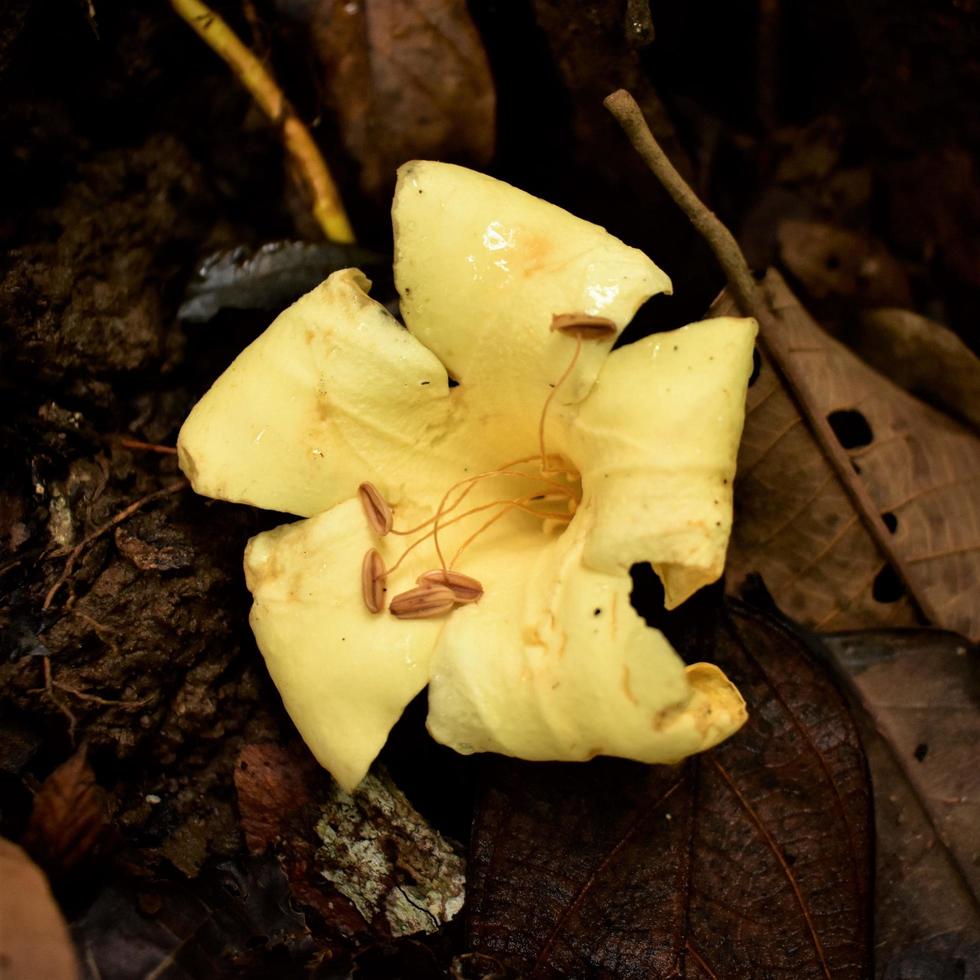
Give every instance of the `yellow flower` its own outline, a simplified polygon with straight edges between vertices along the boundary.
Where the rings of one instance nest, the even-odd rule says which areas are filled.
[[[440,163],[412,162],[401,169],[393,208],[396,280],[407,330],[366,294],[370,283],[356,270],[339,271],[284,312],[222,375],[189,416],[179,438],[180,464],[199,493],[306,517],[252,539],[245,560],[253,630],[288,712],[317,758],[348,791],[360,782],[407,703],[429,684],[429,730],[435,739],[463,753],[493,751],[534,760],[584,760],[603,753],[652,763],[673,762],[718,743],[744,723],[744,702],[722,672],[708,663],[686,667],[659,631],[647,627],[630,605],[630,565],[648,560],[664,582],[669,608],[721,575],[732,518],[732,484],[756,326],[754,321],[722,317],[609,350],[644,300],[670,288],[669,279],[649,258],[595,226],[488,176]],[[441,579],[445,569],[477,580],[478,601],[456,603],[444,587],[417,600],[402,594]],[[393,514],[393,530],[383,535],[386,502]]]

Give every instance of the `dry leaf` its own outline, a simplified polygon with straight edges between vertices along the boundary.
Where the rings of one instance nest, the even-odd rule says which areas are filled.
[[[842,297],[860,306],[911,306],[911,294],[903,267],[881,244],[857,233],[827,223],[789,219],[780,224],[777,233],[782,263],[804,286],[809,297],[815,300]]]
[[[361,269],[374,281],[389,274],[390,262],[378,254],[350,245],[282,240],[267,243],[254,250],[243,246],[212,253],[199,265],[187,289],[178,313],[180,320],[195,323],[208,322],[223,310],[258,310],[279,312],[339,269],[355,266]]]
[[[296,902],[314,909],[330,927],[329,935],[318,935],[320,941],[334,942],[357,935],[369,936],[368,926],[353,904],[327,882],[316,867],[316,850],[320,844],[315,828],[318,801],[328,793],[331,780],[305,749],[287,748],[274,743],[247,744],[240,753],[234,776],[243,832],[248,849],[255,856],[273,847],[289,883],[289,888]]]
[[[745,695],[750,710],[747,726],[726,743],[677,767],[647,767],[608,758],[574,766],[492,760],[488,784],[478,809],[471,847],[468,911],[470,944],[478,951],[508,960],[530,978],[792,977],[864,978],[869,968],[870,796],[863,754],[845,703],[824,668],[813,660],[804,642],[779,621],[739,606],[718,611],[692,600],[695,608],[675,614],[684,627],[667,626],[672,641],[692,659],[713,655]]]
[[[116,881],[103,888],[82,917],[72,924],[72,934],[84,960],[86,980],[237,980],[241,978],[278,978],[306,976],[304,968],[319,951],[330,955],[312,935],[302,912],[296,908],[284,873],[272,856],[211,863],[192,883],[153,879]]]
[[[978,653],[964,638],[945,630],[853,631],[824,637],[824,642],[843,669],[864,711],[862,734],[871,765],[876,803],[877,866],[876,885],[876,958],[880,972],[937,936],[949,933],[964,942],[980,943],[980,769],[976,764],[976,747],[980,740]],[[947,967],[953,970],[956,953],[949,952]],[[934,948],[927,953],[933,959],[944,955]]]
[[[869,496],[876,513],[861,514],[818,445],[808,425],[765,355],[757,381],[750,387],[736,482],[736,516],[727,564],[729,585],[737,590],[751,572],[759,572],[782,610],[807,625],[823,631],[916,623],[915,601],[936,624],[973,637],[980,635],[980,607],[976,593],[980,572],[980,440],[973,432],[899,389],[826,334],[806,313],[776,272],[770,272],[764,285],[779,326],[767,340],[797,367],[804,389],[796,393],[811,417],[827,417],[851,459],[855,479]],[[867,521],[885,521],[905,577],[915,591],[911,602],[867,528]]]
[[[52,896],[44,875],[22,849],[0,837],[0,976],[0,980],[74,980],[78,975],[76,959],[64,920]]]
[[[323,0],[309,6],[309,29],[326,74],[327,86],[340,122],[345,146],[361,166],[361,184],[368,194],[381,196],[390,190],[398,165],[412,158],[430,158],[484,166],[493,154],[495,139],[495,94],[486,54],[463,0]],[[276,0],[282,10],[294,6],[293,0]]]
[[[86,750],[85,745],[46,778],[36,796],[28,827],[23,839],[24,846],[52,877],[64,875],[95,854],[110,829],[104,796],[86,759]]]
[[[693,168],[669,114],[646,73],[636,43],[637,35],[654,33],[648,3],[632,3],[633,8],[646,7],[646,17],[633,18],[621,0],[585,0],[576,4],[573,16],[565,0],[532,0],[534,17],[568,94],[575,145],[587,158],[587,168],[603,171],[620,188],[624,180],[632,182],[634,174],[643,174],[645,183],[636,180],[637,187],[649,186],[643,165],[620,155],[597,153],[596,147],[614,143],[618,137],[616,126],[601,102],[612,91],[625,87],[634,94],[658,139],[682,173],[690,174]]]
[[[849,344],[871,365],[898,385],[980,429],[980,360],[958,336],[946,327],[908,310],[883,308],[863,312],[857,331],[847,337]]]
[[[241,751],[234,776],[235,786],[238,796],[242,827],[248,849],[252,855],[261,854],[285,832],[293,812],[313,802],[308,784],[312,760],[298,760],[295,754],[283,747],[272,743],[245,745]]]

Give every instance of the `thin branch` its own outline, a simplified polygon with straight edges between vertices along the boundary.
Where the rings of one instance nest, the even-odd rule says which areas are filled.
[[[763,296],[736,241],[727,228],[702,202],[673,166],[653,136],[639,107],[628,91],[620,89],[606,98],[603,103],[620,125],[643,160],[711,248],[725,275],[737,305],[745,315],[755,317],[759,324],[759,341],[800,414],[807,422],[816,440],[880,552],[898,575],[911,602],[926,620],[937,624],[941,621],[931,600],[918,589],[908,565],[895,546],[893,539],[865,485],[854,473],[850,458],[834,434],[824,415],[812,409],[805,398],[806,384],[781,336],[779,319]]]
[[[297,115],[274,80],[258,58],[246,47],[223,19],[200,0],[171,0],[172,7],[218,55],[226,62],[272,122],[280,126],[287,151],[291,154],[311,193],[313,213],[327,238],[335,242],[349,243],[354,241],[354,235],[332,176],[309,131]]]
[[[143,441],[120,435],[117,439],[118,444],[126,449],[146,451],[166,455],[177,455],[177,449],[171,446]]]
[[[672,164],[652,134],[640,108],[629,92],[621,88],[606,98],[603,103],[620,125],[643,160],[705,240],[718,259],[740,308],[748,315],[756,317],[760,322],[767,311],[747,263],[737,243],[725,225],[703,203]]]
[[[67,554],[68,558],[61,574],[49,590],[42,606],[42,611],[48,610],[61,587],[67,580],[73,571],[75,563],[86,547],[151,502],[162,497],[181,491],[189,486],[187,479],[180,479],[174,483],[151,493],[133,502],[104,524],[89,534],[70,550],[62,550],[53,553],[50,557],[61,557]]]

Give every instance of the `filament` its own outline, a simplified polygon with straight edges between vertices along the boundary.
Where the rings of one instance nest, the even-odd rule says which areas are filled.
[[[571,360],[560,377],[551,388],[543,406],[539,422],[539,434],[540,456],[542,463],[542,473],[546,474],[561,471],[548,469],[548,458],[545,446],[545,427],[548,410],[553,399],[560,387],[567,379],[577,363],[582,344],[582,338],[579,334],[576,338],[576,345]]]

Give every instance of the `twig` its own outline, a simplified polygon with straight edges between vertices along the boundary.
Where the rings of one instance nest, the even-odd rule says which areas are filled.
[[[938,624],[942,622],[932,601],[917,588],[907,564],[895,547],[891,534],[864,484],[855,474],[849,457],[822,414],[811,409],[804,396],[805,382],[781,339],[778,316],[773,313],[758,287],[741,250],[728,229],[701,201],[669,161],[650,130],[639,107],[628,91],[620,89],[606,98],[603,103],[620,125],[643,160],[711,248],[723,271],[736,302],[743,314],[755,317],[759,324],[759,340],[800,414],[806,421],[863,523],[881,553],[899,577],[911,602],[927,621]]]
[[[125,448],[145,451],[168,455],[176,455],[177,449],[171,446],[141,441],[124,436],[119,436],[117,439],[118,444]]]
[[[336,186],[327,166],[308,129],[299,118],[278,86],[261,62],[241,41],[223,19],[200,0],[170,0],[174,9],[231,68],[269,118],[281,127],[284,144],[296,163],[311,192],[313,213],[328,239],[343,243],[354,242],[354,236]]]
[[[58,591],[72,573],[75,563],[86,547],[110,530],[130,517],[149,503],[164,496],[178,492],[189,486],[187,479],[181,479],[176,482],[142,497],[129,505],[104,524],[88,535],[70,550],[60,549],[49,557],[61,557],[67,554],[68,558],[62,573],[48,591],[42,606],[42,611],[48,610]]]

